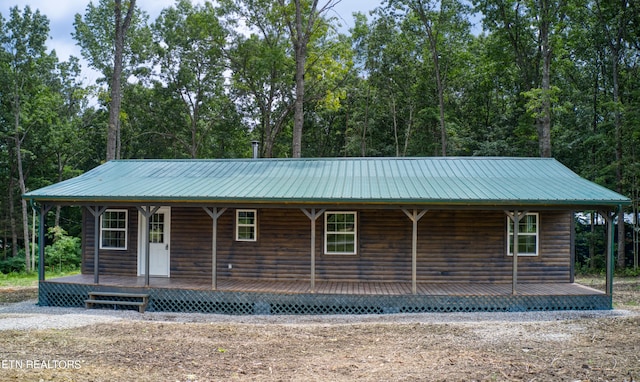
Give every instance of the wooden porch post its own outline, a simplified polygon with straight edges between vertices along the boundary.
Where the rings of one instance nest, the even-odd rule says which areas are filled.
[[[226,210],[226,208],[221,208],[219,211],[217,207],[210,208],[206,207],[202,207],[212,219],[212,283],[212,290],[217,290],[217,223],[218,219]]]
[[[411,273],[412,283],[412,294],[417,294],[417,234],[418,224],[419,220],[423,217],[428,210],[423,210],[419,213],[417,209],[413,209],[410,213],[410,211],[406,209],[402,209],[402,210],[412,222],[412,269]]]
[[[45,281],[45,243],[46,217],[47,213],[51,210],[52,206],[48,205],[42,205],[38,207],[34,204],[33,208],[37,210],[40,216],[39,223],[39,230],[38,239],[39,249],[38,253],[39,257],[39,265],[38,269],[39,281]]]
[[[150,218],[159,210],[160,206],[137,206],[138,211],[141,213],[144,218],[145,224],[143,232],[144,247],[145,269],[145,287],[148,287],[150,283],[150,251],[149,234],[150,226],[149,228]]]
[[[575,263],[576,249],[575,244],[576,234],[575,215],[575,211],[571,211],[570,216],[571,214],[570,231],[570,278],[569,282],[574,284],[575,280]]]
[[[325,211],[325,209],[317,210],[315,208],[310,211],[303,209],[300,210],[310,219],[311,225],[311,243],[310,254],[311,258],[310,260],[311,264],[310,268],[310,289],[311,293],[315,293],[315,259],[316,255],[315,251],[316,235],[316,222],[317,218],[321,216]]]
[[[93,206],[88,206],[87,209],[94,217],[94,284],[99,284],[99,248],[100,244],[99,240],[100,236],[100,216],[106,211],[107,207]]]
[[[606,293],[608,296],[612,296],[613,290],[613,286],[614,260],[613,262],[614,250],[615,237],[614,220],[616,213],[615,212],[611,213],[607,211],[599,211],[598,213],[605,219],[607,226],[607,236],[606,259]]]
[[[518,257],[518,249],[519,223],[521,219],[526,215],[527,211],[519,213],[518,210],[514,210],[514,212],[505,211],[510,220],[514,223],[514,228],[513,233],[514,237],[513,242],[513,253],[512,286],[512,295],[517,295],[517,279]],[[509,249],[507,248],[507,254]]]

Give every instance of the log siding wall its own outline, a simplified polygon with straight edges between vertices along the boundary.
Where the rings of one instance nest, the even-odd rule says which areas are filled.
[[[124,276],[137,276],[137,270],[138,232],[138,211],[134,208],[114,208],[112,209],[126,209],[128,212],[128,219],[127,246],[126,250],[111,250],[99,249],[99,270],[100,274],[106,274]],[[86,273],[93,274],[94,260],[94,245],[99,245],[98,237],[95,235],[93,215],[83,208],[83,230],[82,239],[83,257],[81,269],[81,273]]]
[[[417,278],[419,282],[464,282],[506,283],[511,281],[512,258],[506,255],[506,215],[501,211],[447,211],[429,210],[418,224]],[[289,280],[310,280],[310,220],[298,209],[258,209],[257,242],[235,242],[235,209],[228,209],[218,220],[218,278]],[[324,255],[324,216],[316,220],[316,281],[374,281],[407,282],[411,280],[411,222],[401,210],[359,210],[358,215],[358,246],[356,255]],[[212,219],[200,208],[173,207],[172,211],[171,254],[171,277],[211,279]],[[519,257],[518,282],[570,282],[570,267],[571,213],[567,211],[539,211],[539,257]],[[100,251],[100,274],[133,275],[137,274],[137,210],[129,208],[129,243],[127,251]],[[93,216],[85,212],[83,273],[93,273]]]

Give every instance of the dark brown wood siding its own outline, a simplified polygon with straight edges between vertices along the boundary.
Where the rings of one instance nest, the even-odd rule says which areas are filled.
[[[501,211],[443,211],[431,210],[426,213],[418,225],[418,252],[417,275],[419,282],[511,282],[512,258],[506,255],[506,215]],[[235,209],[229,209],[218,219],[218,278],[286,280],[308,280],[310,276],[310,220],[298,209],[258,209],[257,241],[253,242],[235,241]],[[378,281],[409,282],[411,278],[411,255],[412,223],[401,210],[358,210],[358,246],[356,255],[324,255],[324,215],[316,220],[316,278],[320,281]],[[172,211],[171,254],[171,278],[211,278],[212,220],[201,208],[173,207]],[[563,211],[543,211],[538,213],[540,218],[539,257],[519,257],[518,278],[520,282],[570,282],[570,233],[571,213]],[[100,251],[101,274],[135,275],[137,270],[137,213],[135,209],[129,209],[129,245],[127,251]],[[93,273],[93,216],[85,212],[85,224],[83,273]]]
[[[126,250],[99,250],[99,268],[100,274],[131,276],[137,276],[138,218],[138,214],[136,208],[112,208],[115,209],[128,209],[128,221],[127,246]],[[93,215],[85,209],[83,209],[83,225],[82,246],[83,250],[82,273],[93,274],[94,266],[94,245],[100,245],[96,240]]]
[[[229,209],[218,219],[217,246],[218,277],[280,279],[288,279],[295,280],[308,278],[310,266],[309,254],[310,238],[310,220],[298,209],[259,209],[257,215],[258,225],[257,240],[253,242],[235,241],[235,209]],[[211,278],[212,254],[212,218],[201,208],[172,208],[170,277],[198,278]]]
[[[212,250],[212,220],[206,212],[201,208],[172,208],[171,237],[170,271],[171,277],[196,278],[211,278]]]
[[[251,242],[235,241],[235,210],[229,209],[219,220],[218,243],[218,268],[220,277],[277,279],[287,280],[310,279],[310,220],[298,209],[259,209],[257,216],[258,227],[257,232],[257,241]]]
[[[506,215],[500,211],[429,211],[419,223],[418,258],[418,280],[432,282],[511,282],[513,258],[507,255]],[[567,212],[546,212],[539,212],[539,256],[533,257],[520,256],[518,260],[518,282],[568,282],[570,274],[570,232],[571,214]]]
[[[318,260],[317,267],[319,279],[324,280],[349,281],[411,281],[411,259],[412,223],[401,210],[366,210],[358,212],[358,246],[356,255],[324,255],[324,216],[318,219],[318,251],[321,255]]]

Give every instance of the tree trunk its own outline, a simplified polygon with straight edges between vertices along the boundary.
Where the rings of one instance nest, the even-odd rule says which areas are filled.
[[[304,85],[304,76],[306,60],[306,48],[308,41],[308,31],[303,31],[302,8],[301,0],[295,0],[295,35],[293,39],[296,66],[295,81],[296,85],[295,96],[294,120],[292,150],[292,158],[301,158],[301,149],[302,133],[304,118],[304,96],[305,92]],[[314,1],[314,5],[311,12],[314,13],[318,1]]]
[[[539,140],[540,156],[546,158],[551,157],[551,100],[550,71],[552,54],[552,50],[550,44],[550,11],[548,1],[542,0],[541,13],[540,36],[543,65],[542,78],[542,116],[539,117]]]
[[[395,156],[398,157],[400,152],[399,146],[398,131],[397,115],[395,99],[392,95],[391,104],[391,111],[393,123],[394,138],[395,146],[395,152],[396,150]]]
[[[439,64],[439,59],[437,56],[437,50],[434,54],[436,78],[436,81],[438,89],[439,111],[440,119],[441,143],[441,155],[446,157],[447,153],[447,138],[445,116],[444,94],[444,90],[443,85],[441,78]]]
[[[434,65],[435,81],[436,81],[438,101],[439,115],[439,122],[441,146],[441,156],[447,156],[447,137],[445,115],[444,90],[444,80],[442,79],[440,63],[440,53],[438,47],[439,32],[433,28],[433,23],[420,3],[420,6],[414,9],[418,14],[425,28],[429,42],[430,51]],[[441,7],[442,12],[442,4]]]
[[[25,268],[26,272],[30,272],[31,270],[29,234],[29,229],[28,206],[25,198],[21,198],[21,203],[24,246],[25,252]],[[19,134],[19,115],[15,115],[15,120],[15,137],[14,135],[17,164],[19,179],[18,178],[21,194],[26,194],[26,188],[22,161],[21,144],[21,140]]]
[[[62,157],[58,152],[57,158],[58,170],[58,174],[57,181],[58,183],[62,182],[63,178],[64,164]],[[56,227],[60,226],[60,221],[61,207],[62,206],[58,205],[56,206],[55,215],[54,226]]]
[[[626,266],[626,242],[625,238],[626,236],[625,232],[624,211],[622,210],[618,213],[617,238],[617,267],[620,269],[624,269]]]
[[[111,97],[110,101],[106,159],[107,161],[120,158],[119,148],[120,114],[122,97],[121,88],[123,62],[124,38],[129,27],[135,6],[136,0],[130,0],[129,6],[123,22],[122,17],[122,0],[115,0],[115,25],[114,58],[114,68],[112,76],[110,93]]]
[[[12,174],[10,174],[9,190],[8,194],[9,212],[10,225],[11,235],[11,244],[12,257],[17,256],[18,243],[17,224],[15,217],[15,205],[14,196],[15,182]]]
[[[198,130],[199,108],[199,103],[197,97],[193,106],[193,116],[190,116],[191,143],[190,148],[190,154],[192,159],[196,159],[198,156],[198,149],[199,145],[198,138]]]
[[[413,125],[414,114],[414,110],[413,106],[409,106],[409,119],[405,133],[405,137],[404,146],[402,153],[402,157],[406,156],[410,140],[411,132]]]
[[[302,135],[304,119],[304,103],[305,87],[304,78],[306,67],[307,53],[307,49],[313,30],[320,15],[335,5],[340,0],[328,0],[324,6],[318,11],[318,6],[319,0],[310,0],[308,18],[303,20],[303,0],[291,0],[295,5],[295,15],[293,24],[287,14],[285,0],[278,0],[283,10],[283,15],[286,19],[294,51],[294,57],[296,64],[295,81],[294,124],[293,129],[292,152],[292,157],[297,158],[301,158],[302,139]]]
[[[368,83],[367,86],[367,92],[365,110],[365,115],[362,132],[360,146],[361,152],[361,156],[364,157],[366,156],[366,139],[368,128],[369,121],[370,101],[370,95],[371,89]]]
[[[594,210],[590,215],[590,225],[589,248],[589,261],[588,266],[589,270],[595,270],[595,263],[596,265],[595,258],[595,225],[596,213]]]
[[[615,153],[616,173],[617,193],[623,193],[622,142],[622,135],[621,131],[622,127],[621,114],[619,110],[619,89],[618,66],[619,51],[615,48],[612,53],[613,57],[612,63],[613,79],[613,100],[616,109],[614,113],[615,135]],[[617,267],[622,270],[625,266],[625,235],[624,212],[620,211],[618,215],[617,250]]]
[[[619,194],[623,192],[622,143],[622,118],[620,110],[620,97],[618,69],[620,57],[622,56],[622,37],[623,31],[618,31],[614,41],[611,46],[612,82],[613,90],[614,118],[615,140],[615,161],[616,185],[616,190]],[[624,215],[622,210],[618,215],[617,246],[617,255],[616,264],[619,269],[625,268],[625,238]]]
[[[261,157],[266,158],[271,158],[274,143],[272,137],[271,114],[271,103],[269,102],[267,106],[261,107],[262,123],[262,139],[261,145],[262,149],[262,153]]]

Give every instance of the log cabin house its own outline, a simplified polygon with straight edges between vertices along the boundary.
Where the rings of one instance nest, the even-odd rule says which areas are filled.
[[[123,303],[157,311],[192,311],[237,314],[359,314],[412,312],[560,310],[571,309],[611,309],[613,215],[630,201],[625,197],[582,178],[554,159],[473,157],[467,158],[353,158],[201,160],[112,160],[80,176],[23,195],[39,209],[41,243],[46,229],[46,213],[55,205],[83,207],[82,270],[80,275],[46,280],[43,245],[40,249],[39,305],[90,306],[89,302]],[[599,291],[573,283],[574,211],[596,210],[609,221],[607,290]]]

